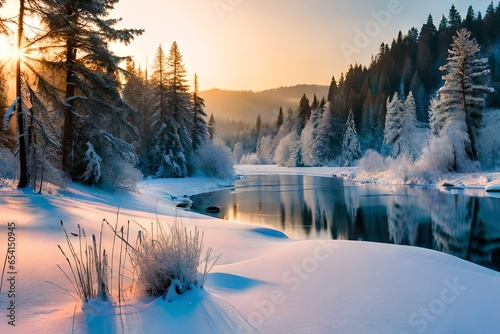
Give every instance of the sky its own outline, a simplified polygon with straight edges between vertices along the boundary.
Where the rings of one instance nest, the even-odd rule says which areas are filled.
[[[258,91],[283,86],[292,86],[298,84],[329,84],[332,76],[337,77],[348,69],[349,65],[356,63],[368,65],[372,54],[376,54],[382,42],[390,43],[400,29],[404,34],[412,27],[420,28],[426,22],[428,14],[432,14],[437,26],[443,13],[448,15],[449,8],[454,3],[464,18],[469,5],[473,4],[475,10],[484,13],[491,0],[272,0],[120,0],[110,17],[123,19],[118,27],[142,28],[147,31],[129,45],[113,47],[118,55],[131,55],[142,68],[149,67],[159,45],[167,52],[175,40],[184,58],[185,66],[191,78],[197,72],[201,91],[213,88]],[[19,1],[6,0],[16,7]]]
[[[146,59],[152,59],[159,44],[168,51],[173,41],[177,42],[184,59],[189,75],[198,74],[201,90],[216,88],[239,90],[260,90],[299,84],[329,84],[333,74],[337,77],[353,63],[368,65],[372,54],[376,54],[381,42],[391,42],[400,29],[404,33],[414,26],[420,29],[431,13],[437,26],[443,14],[448,15],[449,8],[454,3],[464,18],[468,7],[472,3],[475,10],[484,13],[491,0],[418,0],[200,0],[167,1],[149,0],[122,0],[115,8],[114,16],[123,18],[122,27],[146,28],[145,34],[139,37],[129,46],[119,51],[134,55],[136,61],[146,66]]]

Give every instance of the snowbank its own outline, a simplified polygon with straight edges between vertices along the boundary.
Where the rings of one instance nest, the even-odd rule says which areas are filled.
[[[72,185],[59,196],[41,196],[28,192],[0,191],[0,203],[4,223],[0,230],[0,244],[5,245],[8,222],[16,222],[18,279],[16,287],[16,328],[9,326],[4,315],[0,321],[0,332],[5,333],[116,333],[120,332],[173,333],[438,333],[464,332],[499,333],[500,327],[497,306],[500,299],[500,274],[448,255],[425,249],[372,243],[338,241],[292,240],[273,230],[248,224],[238,224],[206,217],[174,207],[178,202],[195,193],[210,191],[231,185],[231,180],[223,181],[199,177],[179,180],[147,180],[139,184],[139,193],[106,193],[96,189]],[[64,243],[58,220],[63,220],[70,231],[79,223],[88,230],[88,234],[98,232],[102,218],[123,224],[132,219],[146,225],[155,220],[157,213],[160,219],[171,223],[176,216],[188,227],[196,226],[205,232],[205,245],[213,247],[214,254],[223,254],[209,276],[204,290],[192,292],[170,302],[140,298],[132,295],[122,306],[92,303],[83,308],[55,284],[69,288],[69,284],[56,266],[65,264],[55,245]],[[333,174],[353,176],[357,168],[281,168],[273,166],[237,166],[237,172],[244,175],[255,174],[285,173],[329,176]],[[0,301],[0,308],[5,316],[10,298],[4,283]]]

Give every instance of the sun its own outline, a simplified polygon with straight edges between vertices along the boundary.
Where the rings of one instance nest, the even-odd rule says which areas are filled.
[[[12,40],[6,36],[0,36],[0,58],[3,62],[7,62],[16,61],[24,56],[23,52],[21,51],[15,46],[14,45]]]

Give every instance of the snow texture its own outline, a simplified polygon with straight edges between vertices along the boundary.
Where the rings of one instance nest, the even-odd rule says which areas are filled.
[[[117,192],[113,194],[73,183],[57,196],[41,196],[29,191],[0,190],[0,204],[4,218],[17,224],[19,278],[16,299],[17,318],[15,331],[4,318],[0,322],[0,332],[40,333],[116,333],[120,332],[173,333],[408,333],[498,333],[500,329],[497,306],[500,296],[500,274],[449,255],[414,247],[343,241],[291,240],[270,229],[249,224],[237,224],[207,217],[174,207],[183,196],[220,189],[230,183],[206,177],[196,177],[187,179],[147,180],[139,184],[139,193]],[[64,262],[55,246],[65,240],[59,229],[59,219],[64,220],[68,231],[77,231],[77,224],[87,227],[87,234],[99,233],[101,219],[115,220],[119,206],[118,223],[123,226],[130,219],[146,223],[157,219],[171,221],[177,217],[188,228],[197,227],[204,232],[204,244],[213,247],[213,254],[223,254],[209,275],[204,290],[195,289],[180,296],[171,296],[170,302],[162,299],[144,299],[131,296],[121,305],[93,301],[83,307],[57,286],[69,287],[56,265]],[[356,174],[357,168],[282,168],[275,166],[237,166],[238,174],[271,174],[280,173],[330,176],[334,174]],[[478,175],[454,175],[450,182],[467,184],[480,183],[493,177],[500,179],[498,174]],[[6,311],[9,301],[5,288],[1,293],[0,308]],[[446,219],[463,214],[443,212],[440,218]],[[0,233],[0,243],[5,246],[7,233]]]

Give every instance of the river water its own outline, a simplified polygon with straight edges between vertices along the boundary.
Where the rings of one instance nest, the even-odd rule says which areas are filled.
[[[278,229],[295,239],[324,239],[355,240],[397,244],[429,248],[454,255],[464,259],[500,271],[500,199],[486,196],[484,190],[447,190],[430,187],[360,185],[341,178],[334,178],[293,175],[267,175],[265,176],[249,176],[237,181],[234,188],[193,196],[193,210],[204,213],[207,207],[215,206],[221,209],[215,216],[237,222],[246,222],[264,225]]]

